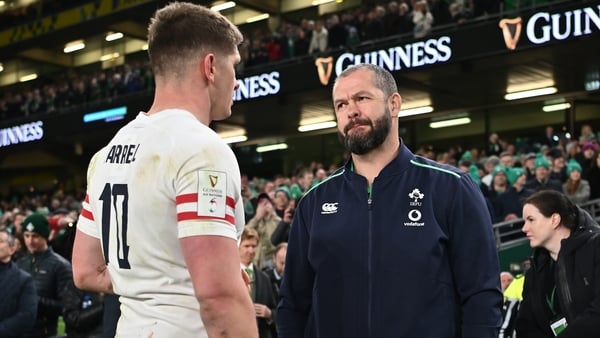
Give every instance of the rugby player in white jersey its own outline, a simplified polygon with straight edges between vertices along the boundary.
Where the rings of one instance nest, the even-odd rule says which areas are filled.
[[[186,3],[174,2],[157,11],[151,21],[148,34],[149,54],[156,82],[154,102],[148,112],[143,112],[120,130],[107,146],[94,155],[88,167],[87,194],[79,220],[73,255],[74,281],[79,288],[120,295],[122,313],[117,328],[117,337],[177,337],[257,337],[256,321],[245,277],[241,272],[237,244],[244,225],[239,168],[233,152],[208,126],[211,121],[225,119],[231,115],[232,97],[237,85],[234,66],[241,60],[237,47],[242,42],[242,35],[234,25],[221,15],[202,6]]]

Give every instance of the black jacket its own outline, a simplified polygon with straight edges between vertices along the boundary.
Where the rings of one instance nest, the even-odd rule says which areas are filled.
[[[26,335],[26,337],[47,337],[56,335],[58,319],[62,312],[62,305],[61,294],[68,282],[72,281],[72,271],[70,263],[62,257],[54,252],[50,247],[46,250],[32,254],[28,253],[17,261],[17,265],[23,270],[29,273],[33,278],[38,296],[38,307],[37,320],[33,326],[33,330],[30,335]]]
[[[530,338],[555,337],[550,328],[550,323],[560,317],[565,317],[568,325],[566,329],[557,336],[561,338],[589,338],[600,337],[600,279],[600,229],[589,214],[579,209],[579,227],[573,232],[569,238],[563,239],[557,261],[553,262],[546,249],[535,249],[532,261],[532,267],[526,273],[523,295],[523,301],[520,308],[517,323],[517,336]],[[553,314],[547,300],[553,285],[549,284],[549,280],[555,280],[555,310],[558,314]]]
[[[8,264],[0,263],[0,286],[2,290],[0,293],[0,337],[7,338],[17,338],[24,337],[24,333],[31,327],[31,323],[35,320],[38,306],[37,295],[32,277],[28,274],[20,269],[14,263],[10,262]]]
[[[262,271],[255,268],[254,271],[254,276],[255,280],[253,281],[255,290],[255,295],[253,302],[258,304],[262,304],[268,307],[272,313],[272,319],[268,320],[264,318],[257,318],[258,329],[260,338],[277,338],[277,333],[275,321],[276,317],[276,297],[268,275]]]
[[[103,296],[95,292],[84,291],[75,287],[73,281],[70,281],[63,293],[63,316],[66,326],[66,330],[69,338],[98,338],[102,337],[103,325]]]

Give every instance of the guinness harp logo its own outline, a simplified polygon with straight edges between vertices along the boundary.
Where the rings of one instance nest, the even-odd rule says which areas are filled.
[[[210,175],[209,176],[210,183],[213,188],[217,185],[218,181],[218,176]]]
[[[333,59],[332,57],[328,57],[326,58],[318,58],[315,60],[315,64],[318,73],[319,79],[322,85],[326,86],[328,83],[332,73],[333,63]]]
[[[519,40],[522,29],[522,19],[519,17],[512,19],[501,19],[498,26],[502,29],[504,41],[507,49],[511,50],[515,49]]]

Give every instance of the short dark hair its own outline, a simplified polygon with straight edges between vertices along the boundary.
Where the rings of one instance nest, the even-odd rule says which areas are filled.
[[[336,81],[341,78],[345,77],[358,70],[362,69],[366,69],[374,74],[374,85],[381,90],[386,98],[389,98],[390,96],[398,91],[396,82],[392,74],[387,70],[379,66],[371,64],[366,63],[364,64],[359,64],[351,66],[342,71],[337,78]]]
[[[524,204],[531,204],[537,208],[543,216],[548,217],[555,213],[559,214],[561,218],[561,224],[572,231],[577,228],[578,222],[578,210],[576,205],[572,203],[567,196],[559,192],[552,190],[541,190],[528,197],[524,202]]]

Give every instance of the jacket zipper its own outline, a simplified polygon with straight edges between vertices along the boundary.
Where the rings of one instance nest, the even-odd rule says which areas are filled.
[[[368,195],[368,242],[368,294],[367,319],[367,333],[369,338],[372,336],[371,328],[372,322],[372,288],[372,259],[373,261],[372,253],[373,243],[372,228],[373,224],[372,219],[372,192],[369,192]]]

